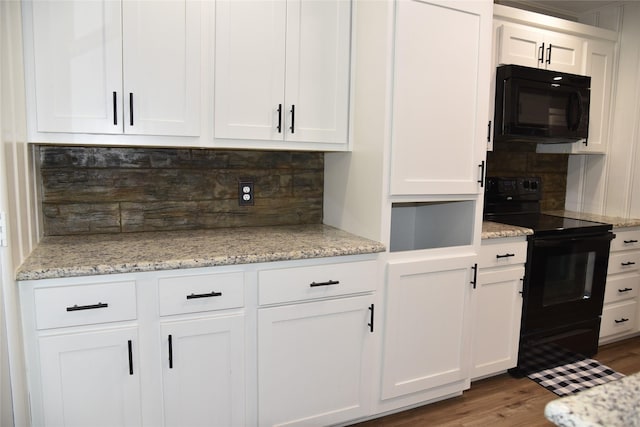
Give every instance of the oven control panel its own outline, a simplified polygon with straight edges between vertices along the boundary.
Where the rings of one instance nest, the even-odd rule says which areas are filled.
[[[490,198],[506,200],[540,200],[542,190],[541,179],[538,177],[487,177],[485,189],[486,196]]]

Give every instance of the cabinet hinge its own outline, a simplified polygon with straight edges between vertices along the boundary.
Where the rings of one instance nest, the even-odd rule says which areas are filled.
[[[7,240],[7,234],[6,217],[6,213],[4,212],[0,212],[0,246],[5,247],[8,245]]]

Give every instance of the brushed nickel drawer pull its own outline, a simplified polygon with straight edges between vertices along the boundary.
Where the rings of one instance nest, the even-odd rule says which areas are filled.
[[[93,309],[106,308],[107,308],[109,304],[100,302],[96,304],[79,306],[76,304],[72,306],[68,307],[66,307],[66,311],[68,312]]]

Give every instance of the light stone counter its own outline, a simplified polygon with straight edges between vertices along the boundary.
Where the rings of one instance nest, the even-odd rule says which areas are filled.
[[[564,216],[564,217],[612,224],[613,228],[637,227],[640,226],[640,219],[615,217],[595,214],[577,212],[565,210],[559,210],[555,211],[543,212],[551,215]]]
[[[525,236],[533,234],[533,230],[526,228],[510,225],[488,221],[483,221],[481,239],[488,239],[510,237],[514,237]]]
[[[640,372],[572,395],[551,401],[546,405],[544,413],[549,420],[559,426],[566,427],[591,427],[595,426],[618,427],[625,427],[640,426]]]
[[[386,248],[381,243],[366,239],[326,225],[312,225],[261,227],[248,227],[184,231],[110,234],[95,235],[45,237],[17,271],[16,280],[26,280],[177,269],[292,260],[383,252]]]

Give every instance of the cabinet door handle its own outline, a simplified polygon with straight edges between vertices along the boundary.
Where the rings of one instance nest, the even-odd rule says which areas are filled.
[[[544,61],[544,49],[545,43],[542,43],[539,49],[539,54],[538,61],[541,63],[545,62]]]
[[[72,306],[68,307],[66,307],[66,311],[68,312],[93,309],[106,308],[108,307],[108,304],[99,302],[99,303],[95,304],[79,306],[76,304]]]
[[[485,161],[483,160],[478,166],[480,169],[480,178],[477,182],[479,183],[481,188],[484,186],[484,182],[485,166]]]
[[[322,282],[314,282],[310,283],[309,287],[318,287],[325,286],[336,285],[340,283],[339,281],[329,280],[328,281]]]
[[[278,133],[281,133],[282,131],[282,104],[279,104],[278,107],[278,122],[277,129]]]
[[[622,261],[621,266],[629,266],[634,265],[637,263],[630,261],[628,262],[623,262]]]
[[[117,94],[114,90],[113,95],[113,123],[116,127],[117,125]]]
[[[473,271],[473,279],[470,283],[473,285],[473,289],[476,289],[477,281],[477,272],[478,268],[477,267],[477,263],[475,263],[471,268]]]
[[[618,288],[618,292],[622,293],[634,290],[631,288],[625,287],[627,288],[619,289]]]
[[[133,102],[133,95],[131,92],[129,98],[130,116],[130,126],[133,126],[134,124]]]
[[[130,340],[128,340],[128,354],[129,370],[129,374],[132,375],[134,374],[133,367],[133,358],[132,341]]]
[[[190,293],[192,294],[186,296],[186,300],[192,299],[205,298],[222,296],[222,292],[217,292],[213,291],[209,293],[198,294]]]
[[[172,340],[172,336],[170,333],[168,336],[168,355],[169,369],[173,369],[173,357]]]
[[[291,108],[290,113],[291,111],[291,124],[290,128],[292,135],[295,131],[295,105],[292,105]]]
[[[624,243],[627,244],[637,243],[639,241],[635,239],[631,239],[629,240],[624,240]]]
[[[369,329],[370,327],[370,332],[373,333],[374,331],[374,304],[371,304],[368,309],[369,309],[370,313],[370,323],[368,323]]]
[[[629,321],[629,319],[627,318],[621,318],[620,320],[614,319],[614,320],[616,324],[623,323]]]
[[[547,49],[547,57],[546,62],[547,64],[551,64],[551,60],[552,44],[550,43]]]
[[[491,127],[492,123],[491,119],[488,123],[488,127],[487,142],[490,142],[491,140]]]
[[[496,256],[497,259],[513,257],[516,255],[513,253],[507,253],[502,255],[498,254]]]

